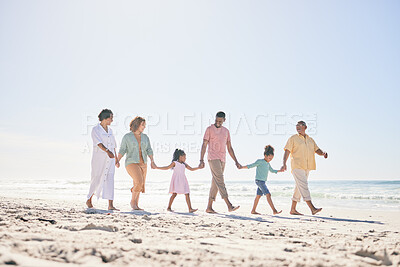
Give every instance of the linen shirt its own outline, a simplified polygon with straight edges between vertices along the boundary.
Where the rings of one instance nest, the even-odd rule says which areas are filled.
[[[277,173],[278,171],[273,169],[269,163],[263,159],[258,159],[257,161],[252,164],[247,165],[247,168],[251,169],[249,168],[257,167],[256,172],[256,176],[255,178],[256,180],[265,181],[267,180],[269,171],[273,173]]]
[[[133,133],[134,132],[130,132],[126,134],[125,134],[122,140],[121,145],[119,152],[123,157],[126,154],[125,164],[126,166],[132,163],[140,163],[139,146],[139,144],[136,138]],[[147,156],[149,155],[153,155],[153,150],[152,150],[149,138],[146,134],[142,133],[141,134],[141,151],[144,163],[146,164],[147,162]]]
[[[116,147],[116,141],[112,130],[109,126],[108,128],[108,132],[105,131],[103,127],[102,127],[99,122],[99,124],[98,124],[92,128],[91,136],[92,136],[94,151],[96,153],[107,153],[98,147],[99,146],[97,145],[101,143],[114,154],[114,150]]]
[[[289,138],[284,149],[290,151],[291,159],[291,169],[316,170],[315,153],[319,148],[313,139],[306,134],[304,138],[301,134],[295,134]]]
[[[226,150],[227,142],[231,140],[230,138],[230,134],[228,129],[222,126],[218,129],[213,123],[211,126],[207,127],[203,139],[208,141],[208,160],[214,160],[218,159],[225,163],[226,160]]]

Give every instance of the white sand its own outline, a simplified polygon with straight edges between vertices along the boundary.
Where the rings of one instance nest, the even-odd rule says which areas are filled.
[[[155,204],[145,212],[130,212],[128,204],[121,207],[122,211],[109,214],[106,210],[84,209],[84,204],[76,201],[59,201],[7,198],[1,197],[0,236],[0,264],[15,264],[23,266],[48,266],[79,265],[92,266],[101,264],[114,265],[167,266],[176,265],[191,266],[195,265],[204,266],[368,266],[384,265],[399,266],[400,256],[400,212],[384,212],[356,210],[339,210],[325,209],[317,216],[293,216],[288,214],[288,207],[284,207],[284,212],[278,216],[271,216],[266,204],[260,202],[259,211],[267,215],[249,215],[250,207],[242,207],[234,213],[228,213],[221,200],[216,203],[215,209],[222,213],[215,215],[205,214],[204,207],[194,205],[202,210],[194,214],[185,213],[184,199],[178,196],[175,207],[180,213],[170,213],[165,211],[165,203]],[[103,209],[107,205],[105,200],[93,203]],[[301,202],[299,210],[310,214]],[[37,219],[56,220],[55,224]]]

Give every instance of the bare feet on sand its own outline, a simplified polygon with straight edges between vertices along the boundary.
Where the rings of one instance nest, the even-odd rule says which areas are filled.
[[[130,202],[130,203],[132,210],[144,210],[138,207],[138,206],[133,203],[133,201]]]
[[[167,208],[167,211],[172,212],[174,211],[170,208]]]
[[[320,208],[312,210],[312,215],[314,215],[322,210],[322,208]]]
[[[300,213],[296,210],[291,210],[290,213],[292,215],[302,215],[304,214]]]
[[[189,209],[189,213],[193,213],[197,211],[199,209]]]
[[[108,210],[113,210],[118,211],[120,210],[114,207],[108,207]]]
[[[89,208],[93,208],[93,206],[91,200],[92,199],[88,199],[86,202],[87,207]]]
[[[282,213],[282,210],[279,211],[275,210],[273,212],[274,215]]]
[[[261,215],[261,214],[255,211],[251,211],[251,214],[260,215]]]
[[[208,213],[215,214],[218,213],[212,209],[206,209],[207,214]]]
[[[231,206],[228,210],[230,211],[228,212],[232,212],[240,208],[240,206]]]

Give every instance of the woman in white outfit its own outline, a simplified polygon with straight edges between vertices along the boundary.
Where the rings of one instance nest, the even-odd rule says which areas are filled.
[[[91,183],[86,204],[88,208],[93,208],[92,201],[93,194],[97,196],[97,198],[101,197],[109,200],[108,210],[118,210],[113,206],[114,192],[114,180],[115,166],[119,167],[119,163],[115,156],[116,154],[116,143],[115,138],[111,129],[109,126],[113,120],[113,115],[112,111],[108,109],[103,109],[98,116],[100,123],[93,127],[92,131],[93,147],[93,154],[91,164]]]

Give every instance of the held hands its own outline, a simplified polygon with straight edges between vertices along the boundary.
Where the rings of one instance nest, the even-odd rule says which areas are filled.
[[[238,162],[236,162],[236,165],[238,169],[242,169],[244,167]]]
[[[156,164],[155,164],[153,160],[151,163],[151,168],[153,169],[157,169],[158,168]]]
[[[284,163],[280,170],[282,172],[286,171],[287,169],[286,163],[285,165]]]
[[[204,161],[201,160],[198,167],[201,169],[202,169],[206,166],[205,165]]]

